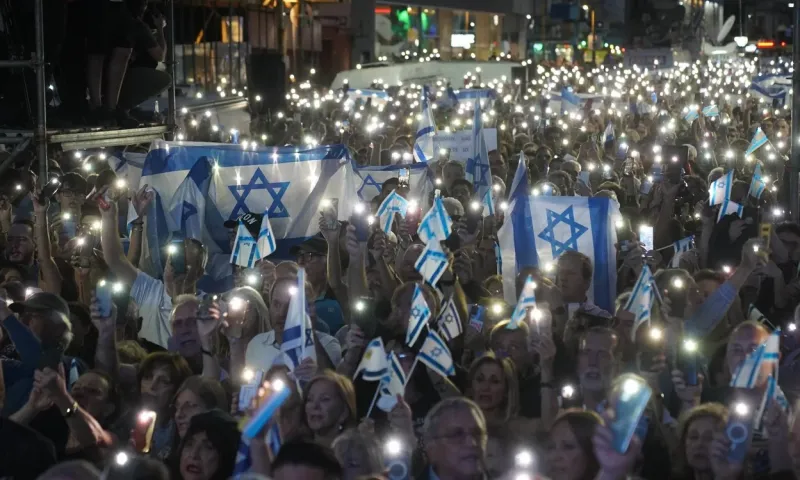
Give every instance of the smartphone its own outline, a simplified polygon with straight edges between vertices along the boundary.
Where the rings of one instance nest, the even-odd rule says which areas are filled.
[[[156,412],[149,410],[143,410],[138,413],[131,435],[131,439],[135,450],[140,453],[149,453],[151,448],[153,435],[157,416]]]
[[[108,319],[111,316],[113,300],[112,295],[112,287],[111,283],[105,280],[101,280],[96,284],[95,295],[101,316]]]
[[[44,204],[47,200],[52,200],[53,198],[60,188],[61,184],[58,178],[54,177],[45,185],[41,191],[38,199],[40,204]]]
[[[564,384],[559,391],[558,398],[559,406],[561,409],[576,408],[581,408],[583,405],[583,400],[579,388],[572,384]]]
[[[654,227],[650,225],[639,225],[639,240],[644,244],[644,248],[646,252],[654,251]]]
[[[357,239],[360,242],[365,242],[369,239],[370,227],[367,209],[363,203],[359,203],[355,207],[353,212],[349,219],[350,223],[354,226]]]
[[[772,231],[772,225],[767,223],[761,223],[759,229],[759,238],[763,247],[768,250],[770,246],[770,242]]]
[[[66,212],[61,214],[62,220],[62,230],[65,236],[69,239],[71,239],[77,236],[77,223],[73,215]]]
[[[372,338],[374,337],[377,326],[375,319],[375,298],[363,296],[355,299],[351,314],[353,322],[364,332],[366,338]]]
[[[397,438],[389,438],[384,445],[384,453],[386,461],[386,472],[388,480],[407,480],[411,478],[410,473],[410,454],[403,441]]]
[[[740,463],[744,461],[750,448],[755,422],[755,418],[762,400],[763,393],[759,389],[734,388],[732,400],[729,406],[729,416],[725,431],[726,435],[731,442],[731,446],[728,455],[728,460],[734,463]]]
[[[256,399],[260,386],[263,380],[264,372],[259,370],[251,370],[245,367],[242,377],[243,382],[240,388],[238,400],[238,408],[239,412],[246,412],[253,404],[254,399]]]
[[[687,168],[688,160],[688,146],[680,145],[664,145],[661,152],[665,169],[665,176],[670,183],[675,184],[680,183]]]
[[[333,230],[338,227],[338,212],[339,198],[334,198],[326,201],[323,207],[321,212],[326,223],[327,228]]]
[[[666,350],[665,337],[665,329],[660,323],[651,321],[650,325],[642,325],[637,333],[639,360],[639,370],[643,372],[650,372],[654,365],[656,357],[665,354]]]
[[[469,325],[480,333],[483,329],[484,323],[484,317],[486,309],[484,306],[475,304],[470,307],[469,320]]]
[[[174,240],[169,243],[167,248],[168,254],[168,260],[172,267],[174,274],[182,274],[186,273],[185,245],[183,239],[178,240]]]
[[[58,371],[58,364],[62,361],[64,350],[59,346],[55,346],[51,347],[43,348],[39,361],[39,369],[49,368],[55,371]]]
[[[399,175],[399,182],[398,188],[406,189],[410,188],[410,174],[408,169],[401,169]]]
[[[683,373],[686,385],[691,386],[698,386],[698,363],[697,359],[698,353],[698,344],[693,338],[684,338],[677,349],[676,362],[675,368],[679,370]]]
[[[670,312],[672,317],[682,318],[684,317],[687,304],[687,293],[685,288],[677,288],[672,285],[670,287],[664,290],[664,295],[668,297],[671,302]]]
[[[640,423],[646,407],[652,395],[652,390],[644,379],[635,375],[622,375],[612,389],[611,396],[614,412],[614,416],[609,426],[613,436],[612,443],[613,448],[619,453],[626,452],[634,435],[640,427]]]
[[[484,205],[480,204],[479,202],[475,201],[469,207],[465,213],[466,221],[466,227],[468,232],[472,233],[476,231],[478,227],[479,223],[483,217]]]

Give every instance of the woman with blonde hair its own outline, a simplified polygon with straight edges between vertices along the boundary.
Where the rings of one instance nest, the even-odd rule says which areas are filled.
[[[325,370],[310,380],[304,390],[304,409],[306,425],[312,434],[315,442],[326,447],[330,447],[337,436],[347,429],[357,425],[356,399],[354,386],[349,378],[329,370]]]
[[[499,359],[492,351],[473,361],[468,373],[467,396],[480,407],[486,419],[487,425],[494,426],[508,425],[510,420],[517,416],[519,408],[519,390],[518,379],[513,362],[510,358]]]

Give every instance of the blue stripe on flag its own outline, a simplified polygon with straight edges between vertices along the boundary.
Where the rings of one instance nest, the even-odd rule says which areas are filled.
[[[511,219],[511,224],[513,225],[514,245],[516,260],[516,270],[518,274],[522,268],[530,266],[537,267],[539,261],[536,246],[536,239],[533,228],[533,223],[529,197],[521,196],[517,198],[512,210]]]
[[[593,281],[594,297],[594,303],[608,312],[614,312],[614,300],[612,290],[616,285],[616,259],[612,251],[615,247],[609,244],[609,229],[615,228],[614,220],[609,218],[609,199],[590,197],[588,201],[592,225],[591,231],[593,236],[594,252],[594,277]]]

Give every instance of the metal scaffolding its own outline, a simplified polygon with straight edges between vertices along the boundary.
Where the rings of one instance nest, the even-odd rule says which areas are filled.
[[[35,74],[36,84],[36,105],[35,126],[33,130],[4,130],[5,136],[0,136],[0,144],[19,144],[32,137],[35,145],[39,167],[38,178],[41,187],[48,181],[48,161],[47,154],[48,144],[59,144],[66,150],[92,147],[130,145],[146,142],[173,132],[177,125],[175,71],[174,0],[166,0],[166,10],[165,14],[169,31],[167,39],[167,71],[172,78],[168,91],[168,112],[166,125],[142,128],[109,130],[95,129],[79,132],[68,132],[48,131],[46,126],[47,100],[46,60],[44,53],[44,29],[43,0],[34,0],[35,50],[30,60],[0,60],[0,68],[32,68]]]

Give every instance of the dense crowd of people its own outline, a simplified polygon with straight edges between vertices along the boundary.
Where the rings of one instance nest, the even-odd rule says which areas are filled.
[[[439,248],[447,254],[444,270],[433,283],[417,262],[431,239],[418,230],[422,214],[398,216],[388,229],[346,223],[322,208],[318,234],[292,247],[292,258],[263,258],[251,269],[232,265],[231,285],[202,288],[209,255],[201,238],[181,238],[158,275],[139,270],[154,191],[134,186],[122,195],[99,151],[78,162],[70,152],[50,164],[51,182],[38,182],[29,164],[3,174],[0,204],[1,279],[0,478],[47,479],[134,478],[200,480],[235,478],[312,479],[625,479],[791,479],[800,474],[800,434],[791,420],[799,392],[800,225],[786,219],[788,196],[789,109],[747,92],[758,65],[734,63],[693,65],[653,72],[625,69],[540,68],[531,83],[469,77],[470,86],[497,92],[483,103],[484,126],[497,128],[497,146],[488,152],[494,210],[485,216],[470,214],[479,197],[470,175],[471,164],[437,151],[427,164],[452,229]],[[387,87],[388,101],[308,88],[296,89],[287,111],[252,124],[253,141],[275,145],[344,144],[358,165],[383,165],[409,160],[416,144],[419,108],[430,101],[439,131],[472,125],[472,106],[451,99],[441,81],[422,103],[420,86]],[[588,252],[566,249],[552,265],[518,265],[512,293],[499,268],[497,238],[516,203],[538,195],[606,198],[619,206],[615,263],[595,266]],[[617,269],[616,308],[610,311],[590,301],[595,268]],[[184,139],[221,141],[222,134],[203,117],[185,119]],[[400,178],[387,180],[371,203],[374,214],[392,196],[408,197],[408,183]],[[302,357],[292,356],[297,315],[308,315],[311,325],[300,338]],[[244,214],[228,223],[232,246]],[[713,201],[724,179],[730,179],[723,202]],[[550,92],[563,92],[557,108]],[[567,109],[568,95],[582,99]]]

